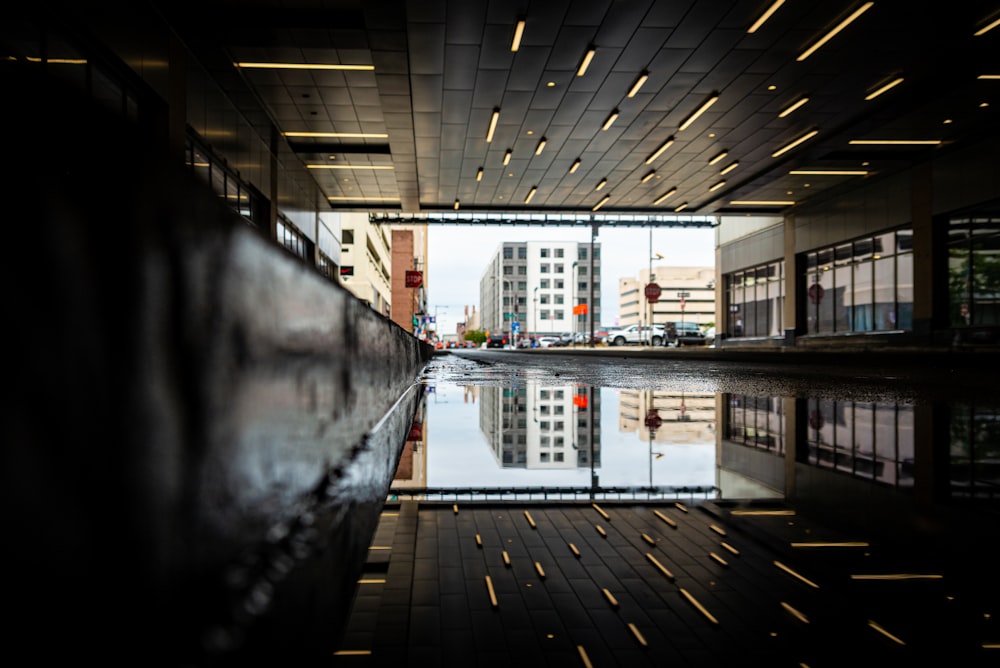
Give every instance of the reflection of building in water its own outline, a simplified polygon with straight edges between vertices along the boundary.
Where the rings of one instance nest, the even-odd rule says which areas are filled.
[[[619,393],[619,430],[624,433],[637,433],[639,440],[670,444],[703,444],[715,442],[716,409],[714,393],[682,393],[668,391],[632,390],[621,389]]]
[[[720,400],[720,412],[724,427],[719,430],[718,463],[718,485],[724,495],[731,498],[781,497],[784,493],[784,462],[786,446],[784,404],[785,400],[779,397],[758,397],[745,395],[723,394]]]
[[[425,401],[420,401],[411,422],[410,429],[402,451],[392,483],[393,487],[402,489],[411,488],[425,488],[427,483],[427,451],[426,447],[427,439],[426,410]]]
[[[826,505],[833,496],[833,510],[840,514],[861,513],[865,516],[903,514],[930,503],[985,501],[993,504],[1000,499],[1000,407],[956,402],[945,407],[939,404],[843,401],[821,398],[781,398],[720,394],[719,485],[724,498],[785,497],[793,493],[799,504],[814,503]],[[907,523],[897,522],[903,532]]]
[[[480,404],[480,428],[499,466],[508,468],[553,469],[568,469],[600,465],[600,408],[599,395],[590,388],[571,385],[548,387],[530,381],[526,387],[482,387]]]
[[[800,452],[799,459],[820,468],[830,468],[892,487],[913,487],[914,438],[914,406],[908,405],[836,401],[811,398],[807,400],[806,453]]]

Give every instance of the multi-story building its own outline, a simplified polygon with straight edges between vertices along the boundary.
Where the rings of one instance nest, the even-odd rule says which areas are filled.
[[[394,322],[419,337],[424,338],[424,316],[427,311],[427,290],[428,278],[426,268],[428,237],[426,224],[425,225],[395,226],[391,228],[391,265],[390,269],[391,293],[391,316]],[[408,281],[410,277],[417,279]]]
[[[582,332],[588,330],[590,321],[600,324],[600,244],[579,243],[574,241],[503,242],[483,273],[480,283],[480,305],[482,328],[488,331],[520,331],[521,335],[557,335],[568,332]]]
[[[627,277],[619,278],[619,326],[657,324],[681,321],[688,321],[703,325],[714,324],[716,320],[715,267],[658,267],[641,270],[638,279]],[[660,288],[660,294],[656,302],[650,304],[645,294],[645,286],[655,282]]]
[[[342,247],[340,272],[341,284],[357,297],[383,316],[391,316],[391,299],[392,289],[391,280],[390,231],[387,226],[372,224],[367,213],[345,213],[340,213]]]

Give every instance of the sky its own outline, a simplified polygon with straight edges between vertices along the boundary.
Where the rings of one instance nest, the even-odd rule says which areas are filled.
[[[429,226],[427,271],[428,311],[437,317],[439,333],[455,333],[456,324],[464,321],[464,306],[479,308],[479,282],[490,260],[503,242],[536,241],[574,241],[590,244],[590,227],[551,226],[547,227],[507,226],[433,225]],[[600,228],[595,241],[601,244],[601,289],[602,325],[617,325],[618,309],[617,281],[622,277],[638,278],[640,270],[649,268],[650,259],[659,254],[665,257],[653,261],[653,266],[715,266],[715,228],[656,228],[652,230],[652,241],[649,228],[634,227],[621,229]]]

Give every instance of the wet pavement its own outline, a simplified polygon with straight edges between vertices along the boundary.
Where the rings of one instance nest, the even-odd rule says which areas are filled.
[[[865,356],[831,366],[823,356],[731,358],[718,352],[624,350],[554,352],[470,350],[437,355],[423,371],[424,401],[414,420],[420,436],[408,442],[369,553],[335,665],[491,666],[500,664],[610,666],[664,665],[715,666],[753,656],[769,665],[814,666],[924,661],[931,652],[959,665],[996,665],[1000,658],[1000,627],[995,620],[1000,577],[975,555],[988,555],[998,536],[1000,400],[985,366],[963,357]]]

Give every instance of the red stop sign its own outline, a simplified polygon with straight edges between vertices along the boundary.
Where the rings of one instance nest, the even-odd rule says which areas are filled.
[[[645,286],[644,291],[648,302],[653,303],[657,302],[661,294],[661,289],[659,285],[655,283],[650,283]]]

